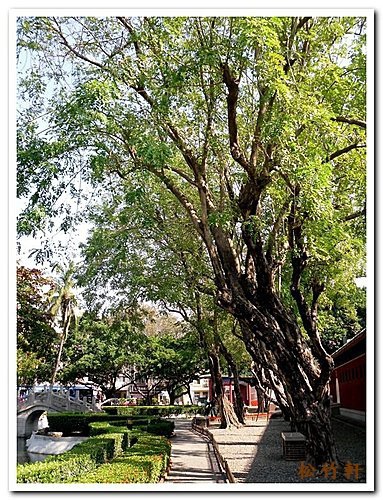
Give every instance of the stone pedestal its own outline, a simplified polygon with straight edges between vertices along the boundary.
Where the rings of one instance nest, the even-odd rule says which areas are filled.
[[[283,457],[286,460],[304,460],[306,456],[306,439],[304,435],[298,432],[281,432],[282,441]]]

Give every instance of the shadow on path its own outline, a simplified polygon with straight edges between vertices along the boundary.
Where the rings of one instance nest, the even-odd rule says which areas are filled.
[[[213,434],[219,445],[220,452],[227,460],[237,482],[246,483],[350,483],[366,483],[366,433],[365,429],[334,420],[332,424],[339,458],[345,464],[349,463],[349,474],[345,477],[346,470],[343,464],[333,468],[329,467],[319,476],[303,466],[308,465],[303,461],[289,461],[282,457],[282,447],[281,432],[291,432],[290,425],[282,418],[273,418],[268,421],[258,421],[255,425],[251,422],[244,428],[225,433],[218,429],[214,429]]]
[[[184,482],[189,483],[199,482],[222,483],[226,482],[224,476],[221,472],[217,462],[212,448],[205,438],[192,431],[191,426],[191,420],[175,419],[175,434],[171,439],[172,446],[171,453],[171,468],[165,482],[174,483]]]

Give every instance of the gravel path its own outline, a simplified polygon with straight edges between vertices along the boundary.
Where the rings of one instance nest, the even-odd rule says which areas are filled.
[[[237,429],[219,429],[217,424],[213,424],[209,428],[219,446],[219,450],[222,455],[226,459],[237,482],[248,483],[291,483],[314,482],[318,483],[361,482],[366,482],[365,468],[366,464],[366,433],[364,428],[339,421],[333,420],[333,426],[339,457],[342,462],[351,464],[346,470],[342,465],[336,469],[329,467],[321,477],[315,477],[315,471],[307,467],[303,468],[301,461],[286,461],[282,456],[281,432],[291,432],[289,424],[281,418],[276,418],[268,421],[259,418],[258,422],[250,422],[244,427]],[[344,478],[344,472],[348,474]]]

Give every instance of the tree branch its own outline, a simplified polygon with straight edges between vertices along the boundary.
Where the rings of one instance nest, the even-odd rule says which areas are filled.
[[[292,199],[288,198],[283,205],[274,223],[268,239],[267,246],[266,254],[266,258],[270,263],[272,259],[272,252],[275,242],[275,238],[280,226],[282,222],[291,200]]]
[[[56,19],[57,18],[53,18],[53,22],[54,22],[57,28],[58,29],[56,29],[52,27],[53,31],[57,34],[58,34],[61,39],[63,45],[68,48],[70,52],[71,52],[77,57],[90,64],[98,67],[104,70],[106,69],[105,65],[95,60],[93,60],[83,54],[76,49],[71,45],[69,43],[62,31],[60,25]]]
[[[331,121],[356,125],[364,129],[366,129],[366,122],[364,121],[359,120],[345,117],[339,116],[337,117],[331,118]]]
[[[267,109],[266,101],[264,96],[261,96],[260,101],[256,125],[253,137],[251,152],[250,161],[251,165],[254,167],[257,161],[257,156],[258,148],[260,143],[261,131],[262,126],[264,117],[266,113]]]
[[[182,170],[175,167],[166,165],[164,168],[171,171],[175,173],[181,177],[188,183],[193,186],[197,187],[197,183],[190,177],[182,171]]]
[[[295,33],[303,27],[311,18],[312,17],[303,17],[299,22],[296,28],[296,29]]]
[[[364,148],[366,147],[366,144],[360,144],[356,143],[348,146],[331,154],[331,155],[326,157],[326,160],[322,163],[326,163],[333,160],[338,157],[351,151],[355,149]]]
[[[231,155],[234,160],[244,168],[246,172],[250,172],[250,166],[239,146],[237,119],[236,109],[239,91],[239,80],[234,79],[227,63],[221,63],[221,68],[223,77],[223,81],[228,90],[227,102],[228,114],[228,124],[230,148]]]
[[[366,216],[366,207],[363,208],[363,209],[353,213],[343,218],[344,223],[345,222],[356,219],[356,218]]]

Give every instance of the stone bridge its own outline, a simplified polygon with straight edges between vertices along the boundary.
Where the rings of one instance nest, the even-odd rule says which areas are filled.
[[[86,398],[80,399],[70,397],[69,392],[54,392],[47,390],[40,393],[31,393],[28,398],[18,402],[17,413],[17,433],[18,437],[27,437],[31,436],[32,432],[38,430],[38,423],[41,416],[44,412],[61,412],[65,411],[82,412],[89,412],[100,411],[100,409],[93,400],[89,404]]]

